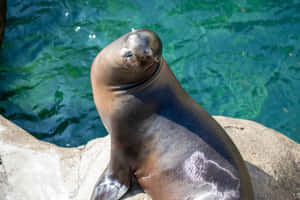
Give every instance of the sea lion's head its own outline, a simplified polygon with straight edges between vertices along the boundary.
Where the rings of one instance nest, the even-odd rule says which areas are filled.
[[[94,77],[97,83],[99,81],[107,86],[120,87],[130,87],[131,85],[135,85],[150,79],[157,69],[161,60],[162,48],[162,44],[160,38],[152,31],[145,29],[140,29],[136,30],[132,29],[132,31],[122,36],[104,48],[99,54],[94,61],[91,74],[92,80],[93,81]]]

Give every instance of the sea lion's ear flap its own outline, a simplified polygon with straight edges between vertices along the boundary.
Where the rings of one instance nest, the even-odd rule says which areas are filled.
[[[160,61],[160,56],[155,56],[154,58],[155,62],[159,63]]]

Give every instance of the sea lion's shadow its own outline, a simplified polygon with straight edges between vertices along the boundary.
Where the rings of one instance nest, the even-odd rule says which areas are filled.
[[[255,165],[246,161],[245,162],[246,164],[250,175],[253,187],[254,192],[255,200],[265,200],[269,198],[272,192],[272,187],[271,183],[273,183],[277,181],[271,176]],[[133,181],[133,184],[129,191],[122,199],[126,200],[125,199],[136,196],[136,195],[144,193],[144,192],[140,185],[135,181]]]

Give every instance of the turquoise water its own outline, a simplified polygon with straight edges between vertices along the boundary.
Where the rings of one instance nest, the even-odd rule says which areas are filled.
[[[163,55],[169,64],[182,85],[194,99],[213,115],[222,115],[253,120],[280,131],[299,143],[300,141],[300,1],[276,0],[271,1],[247,0],[170,0],[140,1],[102,0],[9,0],[6,32],[0,58],[0,113],[25,129],[38,138],[63,146],[75,146],[86,143],[90,139],[103,136],[107,134],[99,118],[93,101],[89,75],[91,63],[99,51],[112,41],[132,28],[148,28],[156,32],[163,41]]]

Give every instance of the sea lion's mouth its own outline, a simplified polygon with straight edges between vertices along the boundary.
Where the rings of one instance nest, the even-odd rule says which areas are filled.
[[[143,86],[148,84],[158,75],[161,68],[161,61],[159,61],[156,66],[155,70],[154,71],[151,75],[151,76],[144,79],[143,80],[132,83],[126,84],[117,85],[112,87],[112,91],[127,91],[135,89],[140,88]],[[153,64],[153,63],[145,67],[145,71],[150,70]]]

